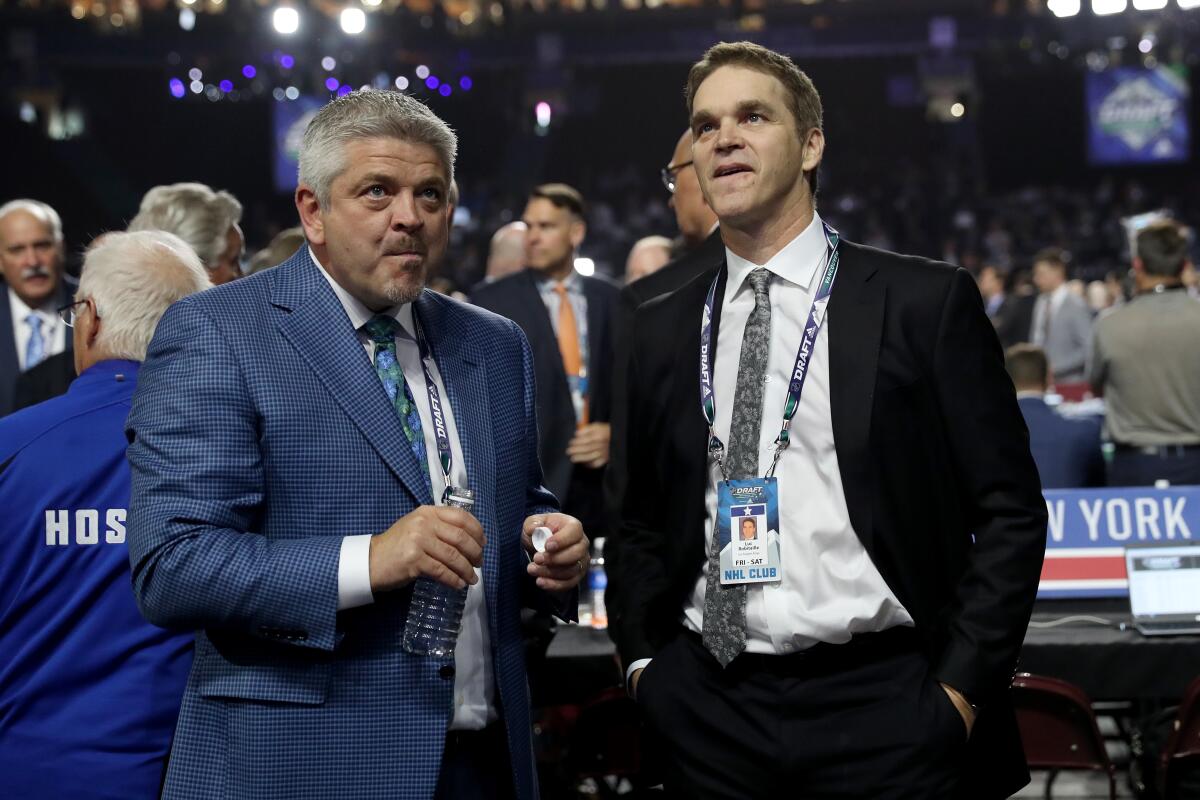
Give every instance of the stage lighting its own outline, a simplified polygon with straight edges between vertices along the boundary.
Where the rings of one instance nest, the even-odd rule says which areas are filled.
[[[574,260],[574,268],[581,276],[590,277],[595,274],[595,264],[592,258],[580,257]]]
[[[399,91],[403,91],[407,90],[409,86],[409,82],[407,78],[403,76],[398,76],[395,80],[395,86]]]
[[[552,117],[552,108],[548,102],[543,101],[536,104],[535,109],[535,115],[537,126],[544,129],[549,127]]]
[[[950,115],[956,119],[964,117],[966,111],[965,105],[960,102],[956,102],[950,106]]]
[[[337,65],[336,59],[330,56],[326,56],[320,61],[322,68],[326,71],[331,71],[335,69]]]
[[[1143,11],[1154,10],[1159,10],[1166,7],[1168,0],[1131,0],[1135,10]]]
[[[365,12],[360,8],[352,7],[341,10],[340,19],[340,24],[343,31],[348,34],[353,35],[361,34],[365,30],[366,24],[366,17]]]
[[[1092,0],[1092,12],[1098,16],[1110,15],[1123,12],[1128,8],[1128,0]]]
[[[300,25],[300,16],[296,9],[288,7],[279,7],[273,12],[272,19],[272,23],[275,30],[281,34],[288,35],[296,33]]]
[[[196,22],[196,13],[190,8],[185,7],[180,10],[178,19],[180,28],[186,31],[190,31],[194,29]]]
[[[1178,0],[1178,4],[1181,9],[1189,10],[1190,9],[1200,8],[1200,0]]]
[[[1048,9],[1056,16],[1062,18],[1075,16],[1081,11],[1081,0],[1048,0],[1047,5]]]
[[[416,67],[415,72],[416,76],[420,79],[423,80],[429,77],[430,73],[429,68],[425,65],[420,65]]]

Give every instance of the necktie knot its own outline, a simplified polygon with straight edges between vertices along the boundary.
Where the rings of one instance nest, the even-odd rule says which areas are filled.
[[[30,327],[34,334],[40,334],[43,321],[41,317],[35,312],[31,312],[26,318],[26,322]]]
[[[393,343],[399,324],[394,318],[383,314],[375,316],[366,323],[361,328],[375,344],[385,346]]]
[[[553,287],[553,291],[557,293],[563,301],[567,300],[567,296],[568,290],[564,281],[559,281]]]
[[[759,267],[751,271],[747,279],[751,286],[755,295],[756,301],[760,301],[767,298],[771,279],[771,275],[770,271],[763,267]]]

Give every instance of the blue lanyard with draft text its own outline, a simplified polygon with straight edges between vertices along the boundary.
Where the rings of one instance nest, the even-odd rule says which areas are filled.
[[[790,426],[799,404],[818,332],[821,328],[839,265],[839,233],[826,223],[822,223],[829,250],[828,260],[805,325],[794,368],[791,374],[784,410],[782,428],[776,440],[772,465],[765,475],[772,478],[782,453],[790,443]],[[715,349],[712,339],[712,321],[716,300],[715,295],[721,274],[717,274],[706,297],[702,320],[700,356],[700,379],[702,410],[709,432],[709,451],[717,463],[725,480],[730,480],[724,459],[726,447],[715,431],[715,394],[713,380]]]
[[[432,356],[432,352],[424,335],[415,304],[412,309],[414,333],[417,342],[429,400],[430,413],[433,424],[440,465],[444,476],[445,489],[442,499],[443,504],[449,504],[449,500],[460,495],[461,491],[453,486],[451,479],[452,453],[444,412],[439,390],[429,366]]]

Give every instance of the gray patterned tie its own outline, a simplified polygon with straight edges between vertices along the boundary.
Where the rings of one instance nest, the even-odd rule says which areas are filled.
[[[733,480],[757,477],[759,469],[759,454],[764,382],[768,358],[771,314],[769,295],[771,273],[764,268],[755,268],[747,278],[754,291],[755,306],[745,326],[740,355],[726,464],[729,476]],[[720,541],[714,530],[709,557],[703,620],[703,643],[724,668],[746,647],[745,613],[746,585],[721,586],[720,581]]]

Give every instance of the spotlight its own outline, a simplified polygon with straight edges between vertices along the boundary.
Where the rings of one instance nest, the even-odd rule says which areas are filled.
[[[353,35],[361,34],[365,30],[366,24],[366,17],[365,12],[360,8],[352,7],[341,10],[340,19],[340,24],[343,31],[348,34]]]
[[[1166,7],[1168,0],[1131,0],[1135,10],[1143,11],[1152,10],[1160,10]]]
[[[1048,9],[1057,17],[1063,18],[1077,15],[1081,9],[1081,0],[1048,0],[1047,5]]]
[[[395,85],[398,90],[403,91],[407,90],[409,86],[409,82],[407,78],[403,76],[398,76],[395,80]]]
[[[414,72],[419,79],[423,80],[429,77],[430,73],[429,68],[425,65],[419,65]]]
[[[595,264],[593,259],[585,257],[579,257],[574,260],[574,268],[581,276],[590,277],[595,274]]]
[[[300,16],[296,9],[288,7],[279,7],[273,12],[272,19],[273,26],[276,31],[281,34],[288,35],[296,33],[300,25]]]
[[[177,99],[184,97],[186,92],[186,88],[182,80],[173,77],[169,82],[170,94]]]
[[[321,64],[322,68],[327,71],[331,71],[335,69],[337,65],[336,59],[330,56],[322,57]]]
[[[535,116],[538,128],[547,128],[550,124],[552,116],[552,108],[548,102],[542,101],[535,106]]]
[[[951,105],[950,110],[951,116],[957,119],[962,117],[966,114],[966,109],[963,103],[959,102],[956,102]]]
[[[180,28],[185,31],[190,31],[194,29],[196,22],[196,13],[190,8],[186,7],[180,10],[178,19]]]
[[[1095,15],[1100,16],[1110,15],[1123,12],[1127,9],[1128,4],[1128,0],[1092,0],[1092,10]]]

